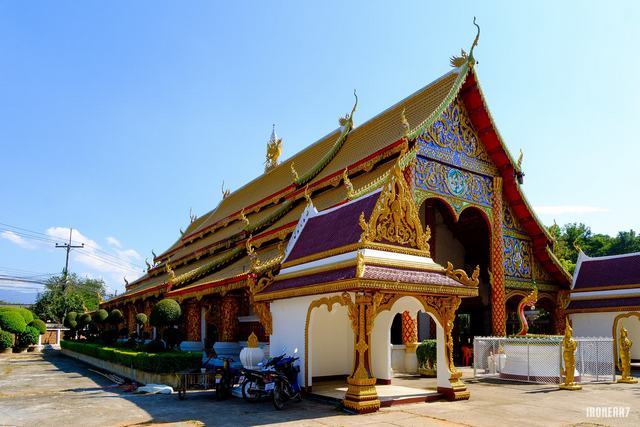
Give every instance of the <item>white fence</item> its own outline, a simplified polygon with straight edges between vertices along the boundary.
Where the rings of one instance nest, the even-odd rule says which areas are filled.
[[[507,380],[539,383],[558,384],[562,379],[563,357],[562,336],[549,336],[547,337],[474,337],[474,376],[478,378],[489,377]],[[573,337],[577,344],[577,349],[575,355],[576,365],[574,374],[576,382],[615,382],[615,368],[613,348],[613,339],[604,337]]]

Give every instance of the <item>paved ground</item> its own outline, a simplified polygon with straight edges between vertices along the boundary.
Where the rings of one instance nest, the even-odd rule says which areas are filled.
[[[557,391],[556,387],[508,383],[468,382],[472,396],[470,401],[403,405],[384,409],[374,414],[359,416],[346,415],[337,408],[326,404],[307,400],[301,403],[292,403],[282,411],[275,411],[270,403],[248,404],[239,399],[217,402],[211,393],[190,394],[186,401],[179,401],[176,396],[136,395],[112,387],[109,381],[89,371],[87,365],[56,353],[41,356],[36,354],[14,355],[0,355],[0,425],[36,426],[125,426],[146,423],[179,423],[183,425],[231,426],[268,425],[306,426],[348,426],[363,425],[372,426],[475,425],[482,426],[521,425],[548,426],[587,425],[640,425],[640,385],[607,384],[586,385],[582,391],[575,392]],[[628,418],[586,418],[588,406],[630,407]]]

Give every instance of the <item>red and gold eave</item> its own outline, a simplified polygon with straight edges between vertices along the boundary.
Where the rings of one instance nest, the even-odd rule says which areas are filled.
[[[503,180],[503,195],[523,228],[531,238],[533,251],[537,259],[550,274],[564,287],[569,288],[571,284],[571,276],[562,268],[552,252],[553,240],[536,216],[521,190],[516,178],[515,162],[509,153],[496,127],[479,84],[475,71],[470,69],[459,93],[459,97],[463,101],[469,117],[479,137],[482,141],[491,159],[497,168]]]

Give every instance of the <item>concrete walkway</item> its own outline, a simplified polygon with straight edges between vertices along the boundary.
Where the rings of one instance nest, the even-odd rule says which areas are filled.
[[[282,411],[276,411],[270,402],[250,404],[238,399],[220,402],[216,401],[213,393],[193,393],[181,402],[176,396],[136,395],[113,387],[109,381],[89,371],[89,366],[54,352],[44,355],[34,354],[0,355],[0,425],[35,426],[126,426],[144,423],[172,423],[167,425],[247,426],[251,425],[322,426],[442,426],[465,425],[489,426],[518,425],[546,426],[591,425],[640,425],[640,385],[612,384],[586,385],[582,391],[572,392],[558,391],[556,387],[527,384],[499,383],[467,381],[472,395],[470,401],[411,404],[386,408],[377,413],[359,416],[346,415],[336,407],[322,403],[306,400],[301,403],[291,403]],[[591,407],[630,407],[630,412],[626,418],[588,418],[587,409]],[[602,415],[601,409],[596,415]]]

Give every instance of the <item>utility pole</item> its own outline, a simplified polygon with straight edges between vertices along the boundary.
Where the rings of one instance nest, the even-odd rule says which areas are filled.
[[[58,248],[62,248],[66,249],[66,258],[65,267],[63,271],[63,274],[65,285],[67,281],[68,272],[69,258],[69,256],[70,250],[74,248],[84,248],[84,242],[80,245],[72,245],[72,232],[73,230],[70,226],[70,229],[69,242],[64,244],[58,244],[56,243],[55,247]]]

